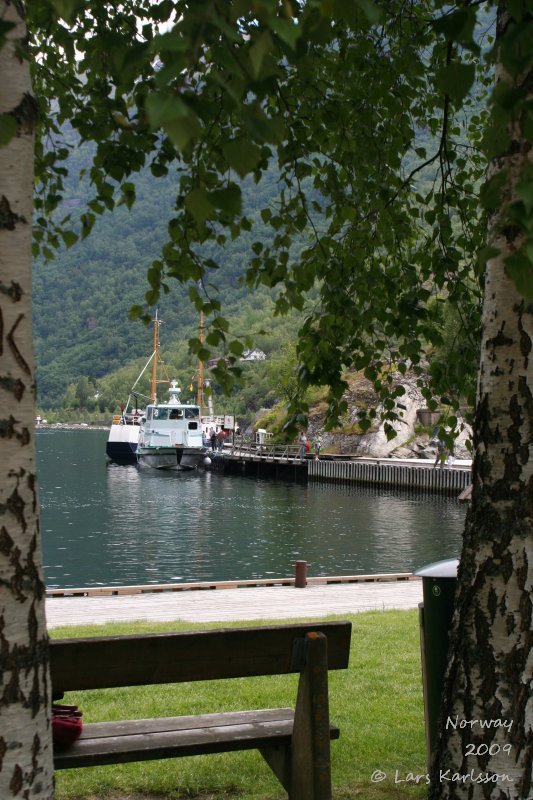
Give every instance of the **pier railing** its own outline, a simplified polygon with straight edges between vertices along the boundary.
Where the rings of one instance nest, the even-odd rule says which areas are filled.
[[[452,465],[435,466],[430,459],[414,459],[372,458],[325,454],[318,459],[308,452],[303,460],[300,456],[300,446],[296,444],[263,444],[240,439],[232,443],[225,443],[218,467],[222,469],[230,468],[230,464],[239,464],[242,471],[254,470],[254,474],[271,474],[275,477],[301,480],[304,473],[306,480],[343,483],[355,483],[370,486],[384,486],[461,494],[471,483],[471,464],[469,460],[457,461]]]
[[[247,457],[255,457],[267,460],[291,460],[295,459],[299,460],[300,446],[296,445],[272,444],[261,444],[253,442],[237,442],[225,445],[223,451],[225,455]]]
[[[372,485],[427,489],[438,491],[461,492],[471,483],[471,465],[467,462],[455,465],[434,468],[432,462],[412,459],[397,460],[389,459],[359,459],[355,460],[335,461],[324,460],[308,462],[308,479],[338,482],[351,482]]]

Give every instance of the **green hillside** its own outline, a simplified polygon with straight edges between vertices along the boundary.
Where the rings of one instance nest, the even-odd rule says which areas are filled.
[[[83,378],[99,379],[134,362],[134,372],[151,351],[151,333],[141,322],[128,319],[130,306],[143,303],[147,287],[146,271],[166,241],[167,225],[175,199],[175,189],[171,177],[155,179],[146,171],[136,181],[137,200],[130,211],[124,206],[99,218],[90,236],[69,250],[60,250],[54,262],[36,262],[34,270],[34,331],[37,363],[38,401],[42,409],[61,407],[67,387]],[[278,191],[274,170],[259,186],[248,181],[245,197],[250,218],[255,221],[254,230],[221,247],[211,244],[207,254],[215,256],[222,266],[215,278],[217,289],[212,286],[208,289],[223,302],[224,314],[231,319],[236,335],[247,336],[265,329],[269,335],[258,337],[257,344],[270,355],[295,330],[295,319],[272,319],[272,304],[269,293],[263,289],[251,295],[241,281],[249,261],[253,239],[266,236],[258,211],[273,201]],[[173,281],[172,290],[159,305],[159,316],[165,322],[160,336],[166,359],[190,373],[192,366],[183,342],[198,334],[198,316],[187,295],[187,288]],[[70,184],[63,208],[75,214],[84,210],[89,191],[80,184]],[[76,174],[82,157],[74,154],[71,164],[72,175]]]

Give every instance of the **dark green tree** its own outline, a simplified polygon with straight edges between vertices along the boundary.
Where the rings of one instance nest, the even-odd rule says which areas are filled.
[[[88,379],[82,376],[78,382],[76,387],[75,394],[76,398],[78,401],[80,409],[86,409],[88,401],[90,396],[91,389]]]

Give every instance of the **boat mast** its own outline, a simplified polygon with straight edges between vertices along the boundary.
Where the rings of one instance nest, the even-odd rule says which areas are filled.
[[[204,389],[203,366],[203,362],[199,358],[198,363],[197,395],[197,404],[200,408],[200,414],[201,416],[204,400]],[[199,335],[200,345],[203,346],[203,335],[204,331],[203,324],[203,312],[200,312],[199,331]]]
[[[158,319],[158,313],[157,310],[153,321],[154,325],[153,334],[153,349],[152,366],[150,392],[150,403],[153,404],[156,402],[157,367],[159,344],[159,328],[161,323]]]

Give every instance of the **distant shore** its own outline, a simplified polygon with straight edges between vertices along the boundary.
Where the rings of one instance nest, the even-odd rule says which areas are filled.
[[[35,430],[49,430],[53,429],[72,430],[78,430],[82,429],[93,430],[108,430],[111,425],[110,421],[108,424],[102,422],[96,423],[84,423],[82,422],[78,423],[74,422],[52,423],[45,422],[35,425]]]

